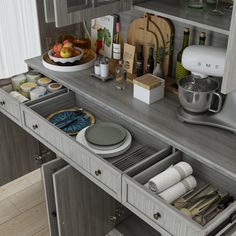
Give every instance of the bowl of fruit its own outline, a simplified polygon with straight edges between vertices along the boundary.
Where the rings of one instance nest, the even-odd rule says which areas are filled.
[[[50,51],[49,49],[48,55],[50,59],[59,65],[69,65],[73,64],[78,61],[83,57],[83,49],[74,46],[72,42],[69,41],[71,40],[64,40],[63,43],[55,43],[52,49]]]

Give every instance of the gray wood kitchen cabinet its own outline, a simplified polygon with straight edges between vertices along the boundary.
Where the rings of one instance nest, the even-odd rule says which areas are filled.
[[[0,185],[5,184],[30,172],[40,167],[42,162],[49,160],[55,157],[50,151],[37,140],[29,134],[18,125],[2,113],[0,113],[0,164]]]
[[[63,159],[59,158],[55,159],[42,165],[42,170],[41,168],[45,196],[47,208],[47,212],[49,227],[51,236],[58,236],[58,227],[56,210],[55,199],[53,184],[53,174],[59,170],[67,165],[68,165]]]
[[[111,223],[111,217],[115,217],[116,206],[116,202],[113,198],[71,166],[69,165],[54,173],[53,176],[54,189],[56,204],[56,213],[57,215],[59,236],[67,236],[69,235],[74,236],[78,235],[91,236],[103,236],[110,231],[114,227]]]
[[[56,22],[55,21],[54,5],[53,0],[44,0],[44,7],[45,19],[46,23]]]
[[[108,15],[121,12],[130,9],[132,4],[132,0],[76,0],[54,0],[54,6],[55,22],[57,27],[66,26],[72,24],[79,23],[85,20],[90,20],[97,17]],[[50,0],[46,0],[46,3],[51,3],[45,6],[52,5]],[[51,15],[54,13],[50,13]]]

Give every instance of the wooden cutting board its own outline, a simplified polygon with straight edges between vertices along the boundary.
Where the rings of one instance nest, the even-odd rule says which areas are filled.
[[[166,55],[163,64],[164,75],[166,76],[168,75],[170,70],[171,56],[172,39],[173,35],[173,27],[170,21],[164,18],[152,15],[146,13],[142,18],[135,19],[130,25],[127,34],[127,43],[137,46],[137,44],[140,44],[147,45],[147,42],[146,37],[141,35],[137,35],[136,31],[139,29],[146,29],[147,17],[149,17],[148,26],[149,31],[152,31],[156,36],[158,40],[158,48],[162,47],[166,48],[166,51],[168,55]],[[145,67],[148,58],[148,54],[145,52],[144,58],[145,62]],[[153,41],[154,41],[154,39],[150,40],[147,41]]]

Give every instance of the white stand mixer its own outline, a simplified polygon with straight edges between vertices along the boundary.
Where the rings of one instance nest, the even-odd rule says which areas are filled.
[[[203,80],[209,76],[222,77],[224,72],[225,56],[226,52],[224,49],[206,46],[198,46],[194,45],[186,48],[183,53],[182,61],[183,67],[192,72],[192,74],[199,77]],[[177,111],[177,117],[180,121],[195,124],[205,125],[212,126],[224,129],[236,133],[236,90],[227,95],[220,111],[215,113],[208,111],[202,113],[192,112],[186,109],[181,106]]]

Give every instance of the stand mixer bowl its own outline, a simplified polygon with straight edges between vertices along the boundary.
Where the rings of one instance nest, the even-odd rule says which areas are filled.
[[[208,110],[212,112],[219,112],[221,108],[222,104],[222,98],[220,94],[216,93],[216,91],[219,87],[218,83],[214,80],[210,78],[197,78],[192,75],[185,77],[179,81],[179,85],[178,94],[180,103],[185,110],[190,112],[197,113],[202,113],[208,111]],[[213,102],[213,98],[216,96],[218,97],[218,106],[216,110],[211,108]]]

